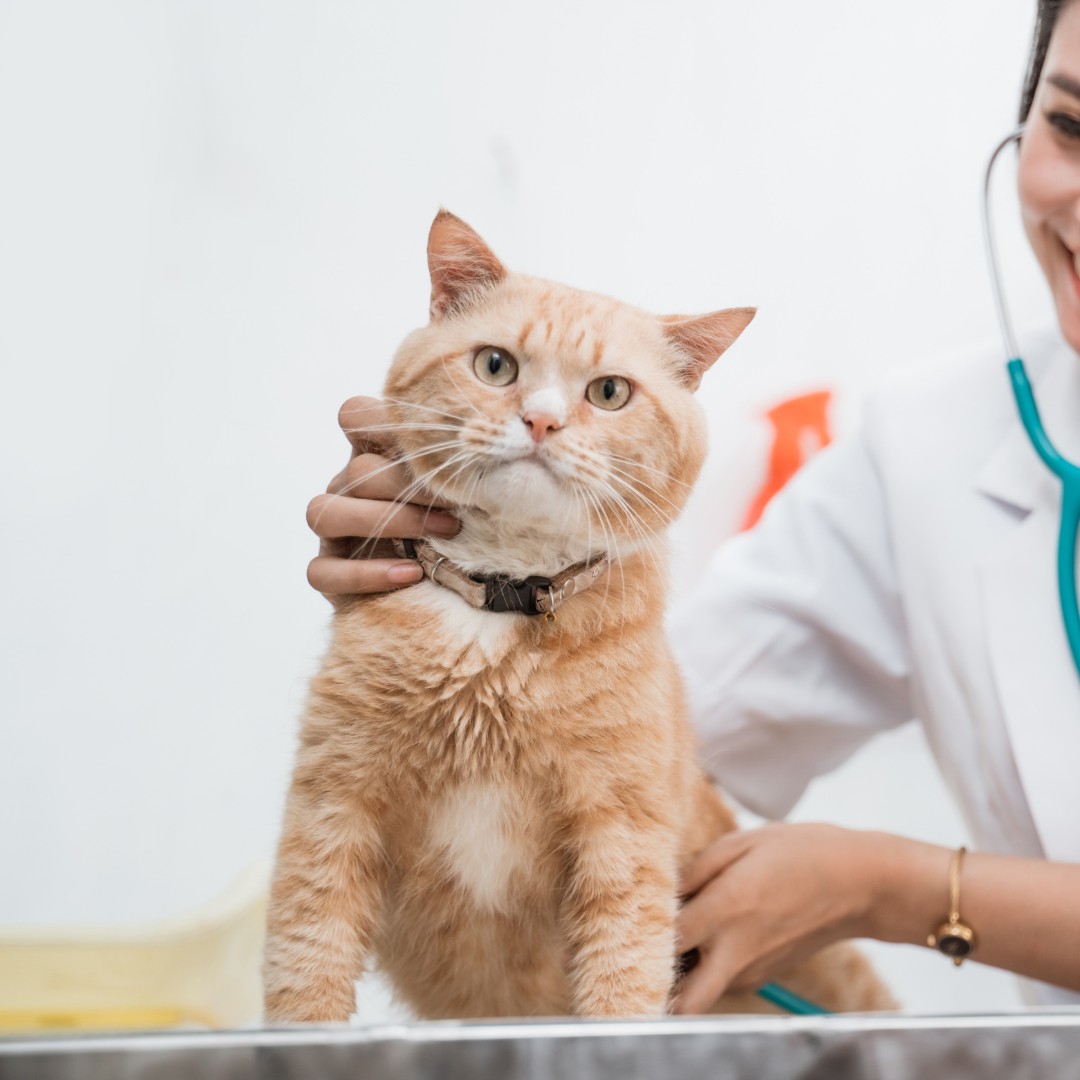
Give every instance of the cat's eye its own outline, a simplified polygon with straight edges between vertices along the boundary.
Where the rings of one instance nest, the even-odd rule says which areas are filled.
[[[606,376],[593,381],[586,387],[586,398],[590,403],[599,408],[612,411],[622,408],[629,400],[631,395],[631,384],[627,379],[620,376]]]
[[[473,363],[474,372],[481,381],[494,386],[503,386],[514,382],[518,374],[518,363],[508,352],[498,347],[487,346],[478,350]]]

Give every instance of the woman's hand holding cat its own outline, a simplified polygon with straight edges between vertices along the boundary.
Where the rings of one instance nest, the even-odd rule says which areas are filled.
[[[677,987],[676,1013],[704,1013],[726,990],[756,990],[821,948],[847,937],[874,936],[869,925],[879,889],[881,848],[902,839],[819,824],[775,824],[725,835],[703,850],[683,872],[680,891],[689,897],[677,920],[679,954],[697,948],[700,960]]]
[[[346,402],[339,412],[339,422],[352,448],[350,462],[331,480],[326,493],[313,498],[307,509],[307,522],[320,539],[320,552],[308,566],[308,582],[336,605],[356,594],[385,592],[420,580],[423,575],[417,562],[397,559],[385,545],[370,542],[391,538],[455,534],[459,523],[449,514],[423,505],[424,493],[411,490],[407,469],[385,454],[394,444],[385,431],[391,424],[383,402],[373,398],[355,397]],[[400,501],[408,491],[411,501]]]

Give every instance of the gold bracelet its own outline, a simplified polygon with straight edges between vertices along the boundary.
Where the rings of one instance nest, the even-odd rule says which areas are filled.
[[[959,967],[974,950],[976,945],[976,938],[973,929],[961,921],[959,909],[961,864],[967,849],[962,846],[953,853],[950,870],[950,885],[949,912],[947,920],[939,925],[936,931],[928,937],[927,944],[953,959],[954,964]]]

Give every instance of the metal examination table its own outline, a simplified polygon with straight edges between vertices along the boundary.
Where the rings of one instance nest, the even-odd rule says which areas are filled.
[[[255,1077],[270,1080],[547,1080],[632,1080],[669,1077],[679,1080],[790,1080],[844,1080],[848,1078],[909,1077],[961,1080],[1080,1078],[1080,1009],[983,1016],[774,1018],[703,1018],[638,1022],[510,1022],[413,1024],[374,1027],[167,1033],[0,1041],[0,1080],[238,1080]]]

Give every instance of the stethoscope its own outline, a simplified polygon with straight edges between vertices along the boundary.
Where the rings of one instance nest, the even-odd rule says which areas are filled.
[[[1057,557],[1058,588],[1065,630],[1074,663],[1080,675],[1080,606],[1078,602],[1076,582],[1076,560],[1078,533],[1080,529],[1080,467],[1063,457],[1050,441],[1041,422],[1031,386],[1017,346],[1003,293],[991,220],[990,191],[993,167],[1001,152],[1012,142],[1020,140],[1024,130],[1022,126],[1011,133],[996,146],[987,164],[983,192],[983,223],[988,265],[1007,359],[1007,368],[1021,421],[1038,456],[1062,482],[1062,504]]]

